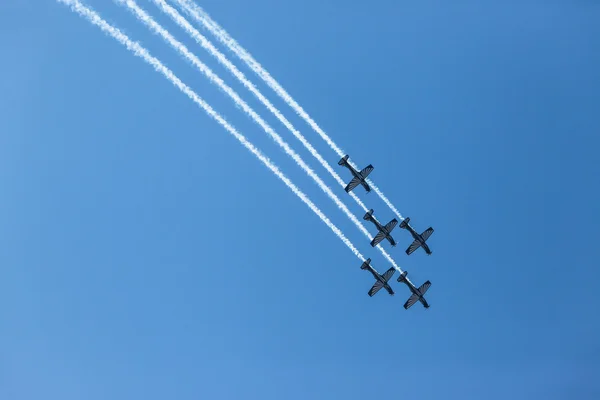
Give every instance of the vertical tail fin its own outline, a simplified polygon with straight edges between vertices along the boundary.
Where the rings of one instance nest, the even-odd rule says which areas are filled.
[[[371,209],[364,215],[363,219],[369,221],[373,218],[373,215],[374,211],[375,210]]]

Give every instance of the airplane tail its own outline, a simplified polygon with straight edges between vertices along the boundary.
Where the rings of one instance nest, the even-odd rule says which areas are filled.
[[[342,157],[338,163],[338,165],[343,166],[347,164],[347,161],[349,157],[349,155],[344,155],[346,156]]]
[[[410,221],[410,217],[407,217],[401,222],[400,227],[400,228],[405,229],[406,229]]]
[[[369,257],[366,261],[365,260],[361,266],[361,269],[364,270],[368,269],[368,268],[370,265],[371,260]]]
[[[373,215],[374,211],[375,210],[371,209],[364,215],[363,219],[369,221],[373,218]]]
[[[404,282],[406,281],[407,271],[405,271],[400,274],[400,275],[397,279],[398,282]]]

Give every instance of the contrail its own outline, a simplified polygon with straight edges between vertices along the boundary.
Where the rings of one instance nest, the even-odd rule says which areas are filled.
[[[142,59],[165,77],[176,87],[185,94],[232,135],[247,149],[253,154],[285,184],[295,194],[327,225],[358,258],[364,262],[365,258],[345,236],[300,189],[293,184],[267,157],[231,125],[207,103],[185,84],[169,69],[143,47],[136,42],[134,42],[117,28],[111,25],[100,17],[95,11],[85,6],[77,0],[56,0],[67,6],[94,25],[98,26],[101,30],[115,39],[134,54]]]
[[[240,45],[202,9],[190,0],[174,0],[184,11],[203,26],[214,35],[243,61],[258,75],[301,117],[311,126],[332,149],[336,152],[339,157],[343,157],[346,153],[336,145],[333,141],[306,112],[256,60]],[[367,181],[374,191],[395,214],[403,221],[404,218],[391,202],[371,180],[367,178]],[[352,161],[348,161],[355,168],[359,169]]]
[[[310,143],[256,87],[237,67],[228,60],[226,56],[222,53],[204,36],[196,29],[174,8],[167,4],[165,0],[152,0],[162,11],[168,15],[182,28],[201,46],[219,61],[223,65],[272,112],[283,125],[289,130],[334,178],[342,187],[345,187],[345,183],[341,178]],[[369,210],[364,203],[354,193],[350,191],[350,195],[365,212]]]
[[[275,140],[318,185],[336,204],[368,239],[372,241],[372,238],[367,230],[330,189],[303,160],[298,154],[294,152],[284,140],[230,87],[224,83],[224,81],[214,73],[193,54],[180,42],[176,40],[173,36],[155,21],[142,9],[132,0],[115,0],[125,4],[135,14],[138,19],[158,34],[182,55],[188,59],[201,72],[212,82],[216,84],[233,99],[237,106],[241,108]],[[386,251],[379,245],[377,247],[384,256],[396,269],[400,270],[396,263]]]

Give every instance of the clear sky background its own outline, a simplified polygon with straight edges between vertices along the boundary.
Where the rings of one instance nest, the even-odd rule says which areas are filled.
[[[396,229],[397,248],[384,245],[416,285],[431,279],[428,311],[418,304],[406,312],[407,288],[393,280],[396,295],[366,296],[373,280],[343,243],[292,193],[232,137],[148,65],[62,5],[52,1],[25,0],[0,3],[0,188],[0,399],[329,399],[333,398],[592,399],[600,398],[600,319],[598,226],[600,222],[600,4],[592,1],[418,1],[372,0],[368,3],[343,0],[209,0],[198,3],[254,55],[359,165],[374,164],[373,180],[420,232],[433,225],[431,258],[420,250],[406,257],[410,234]],[[304,172],[222,93],[123,8],[110,1],[88,1],[105,18],[143,44],[265,152],[341,228],[381,273],[390,266]],[[276,119],[254,97],[148,0],[138,2],[238,91],[306,160],[360,219],[364,213]],[[326,144],[238,59],[226,52],[348,181],[350,177]],[[379,198],[358,188],[357,193],[384,223],[394,216]]]

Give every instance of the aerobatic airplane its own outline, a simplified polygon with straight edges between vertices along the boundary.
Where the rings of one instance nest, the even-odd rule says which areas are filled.
[[[394,218],[383,227],[373,216],[374,209],[370,209],[362,219],[373,222],[379,231],[370,244],[373,247],[377,246],[383,239],[387,239],[392,246],[396,246],[396,242],[391,235],[391,232],[395,227],[398,221]]]
[[[370,271],[376,280],[375,284],[374,284],[367,294],[372,297],[375,294],[383,287],[387,290],[390,295],[394,295],[394,292],[387,282],[391,279],[395,272],[395,269],[392,267],[388,270],[382,275],[380,274],[370,265],[371,259],[369,258],[361,265],[361,269]]]
[[[406,278],[407,274],[407,271],[403,271],[397,280],[398,282],[402,282],[406,284],[409,288],[412,294],[404,305],[404,309],[408,309],[418,301],[422,303],[425,308],[429,308],[430,307],[424,296],[431,284],[429,280],[427,281],[417,289],[411,281]]]
[[[367,176],[373,171],[374,167],[370,164],[359,172],[355,169],[347,162],[349,155],[345,155],[338,163],[338,165],[343,166],[349,169],[353,176],[353,178],[344,189],[348,193],[358,186],[359,184],[363,186],[367,193],[371,191],[370,187],[366,181]]]
[[[411,218],[408,217],[400,223],[400,228],[408,230],[411,234],[414,239],[413,243],[407,248],[406,253],[408,255],[412,254],[414,251],[420,247],[423,247],[424,251],[429,255],[432,253],[429,247],[426,243],[427,240],[435,230],[431,226],[421,234],[418,234],[409,224]]]

